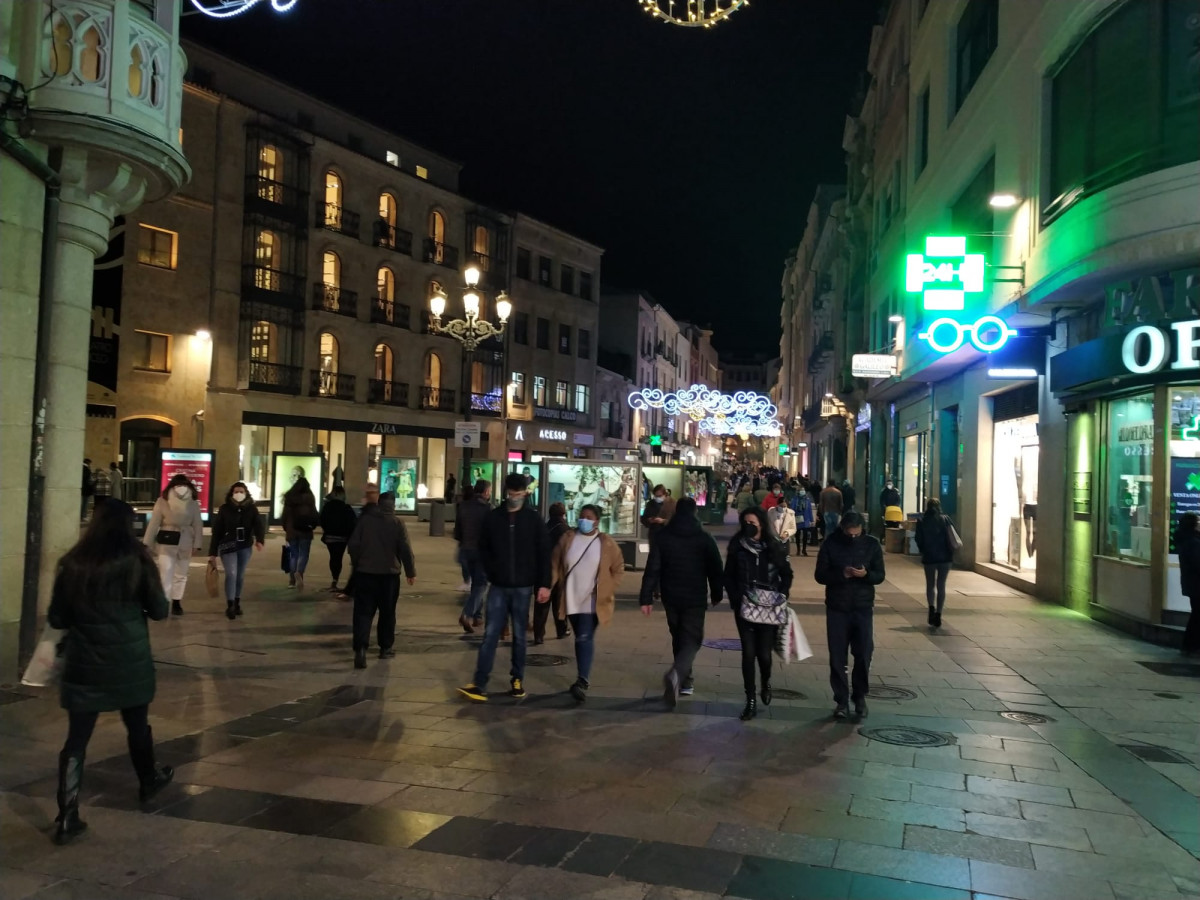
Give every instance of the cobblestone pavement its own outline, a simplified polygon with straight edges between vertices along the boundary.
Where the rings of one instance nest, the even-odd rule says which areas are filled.
[[[591,697],[579,708],[565,692],[575,675],[570,639],[531,649],[527,700],[468,705],[453,690],[472,675],[476,639],[460,633],[451,540],[415,534],[419,579],[401,595],[396,657],[352,669],[348,605],[322,590],[326,551],[315,545],[307,593],[290,592],[277,568],[279,537],[252,564],[243,619],[231,623],[203,592],[203,560],[195,560],[183,617],[151,625],[160,686],[151,714],[161,762],[177,766],[176,782],[141,812],[118,716],[103,716],[90,748],[83,804],[90,831],[66,849],[51,845],[55,761],[66,723],[54,696],[24,687],[0,691],[0,895],[9,900],[164,898],[598,898],[652,900],[815,898],[1019,898],[1023,900],[1179,900],[1200,895],[1199,666],[970,573],[953,572],[943,630],[931,635],[925,624],[922,572],[912,560],[893,556],[877,602],[870,716],[864,722],[832,722],[820,588],[811,580],[812,558],[793,558],[798,573],[792,599],[817,656],[776,670],[774,703],[751,723],[741,723],[740,653],[708,647],[698,657],[695,695],[668,714],[659,693],[670,646],[662,614],[644,620],[632,597],[641,574],[628,573],[614,623],[600,631]],[[709,639],[737,639],[725,604],[708,616]],[[504,685],[508,651],[500,649],[493,687]]]

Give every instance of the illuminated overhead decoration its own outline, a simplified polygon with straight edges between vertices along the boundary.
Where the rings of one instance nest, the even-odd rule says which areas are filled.
[[[633,392],[629,395],[628,404],[634,410],[662,409],[669,416],[687,416],[697,423],[700,433],[718,436],[780,436],[783,427],[776,419],[777,409],[768,396],[746,391],[728,394],[695,383],[688,389],[670,393],[651,388]]]
[[[958,350],[968,341],[978,350],[989,354],[998,350],[1018,333],[997,316],[985,315],[972,322],[959,321],[966,316],[968,295],[983,294],[985,287],[985,256],[981,254],[966,252],[966,236],[926,236],[924,253],[910,254],[906,256],[905,283],[907,292],[922,294],[922,308],[927,312],[941,312],[957,314],[937,317],[917,336],[938,353],[946,354]]]
[[[643,10],[661,21],[686,27],[699,27],[708,28],[728,18],[738,9],[749,6],[749,0],[640,0]]]
[[[193,6],[200,12],[210,17],[222,19],[234,17],[243,14],[264,0],[191,0]],[[267,0],[276,12],[288,12],[294,7],[298,0]]]

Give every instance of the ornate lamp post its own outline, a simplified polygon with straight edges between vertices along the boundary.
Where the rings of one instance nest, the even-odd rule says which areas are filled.
[[[480,343],[493,338],[498,338],[503,334],[512,309],[512,304],[506,292],[501,291],[496,300],[496,311],[500,325],[493,325],[491,321],[479,318],[481,295],[478,289],[481,273],[480,267],[472,262],[464,271],[465,289],[462,296],[465,317],[442,322],[442,317],[446,309],[447,295],[441,290],[435,291],[429,302],[432,318],[431,329],[433,333],[447,335],[459,341],[463,347],[462,377],[460,383],[461,405],[462,413],[467,421],[471,419],[472,397],[469,387],[469,365],[476,349]],[[471,475],[467,469],[471,458],[471,447],[463,450],[464,474],[468,479]]]

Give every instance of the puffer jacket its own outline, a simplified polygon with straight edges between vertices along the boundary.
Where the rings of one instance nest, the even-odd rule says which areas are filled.
[[[728,544],[724,572],[724,586],[732,609],[737,614],[747,593],[754,587],[765,587],[788,595],[793,579],[793,573],[783,544],[774,540],[765,542],[757,553],[741,535],[735,535]]]
[[[833,609],[846,610],[864,605],[873,606],[876,586],[886,579],[882,546],[876,538],[865,533],[854,539],[840,529],[835,529],[821,545],[814,572],[815,581],[825,586],[826,606]],[[866,568],[866,576],[861,578],[847,578],[844,573],[845,567]]]
[[[222,544],[237,544],[238,550],[250,547],[255,543],[262,543],[265,538],[265,528],[263,519],[253,501],[249,499],[239,503],[229,498],[220,508],[212,520],[212,532],[209,555],[217,557]],[[238,538],[240,528],[242,537]]]
[[[71,712],[100,712],[120,710],[150,704],[156,691],[155,672],[146,619],[163,620],[170,612],[156,565],[148,554],[140,553],[109,561],[89,578],[70,562],[61,566],[55,580],[48,616],[51,627],[67,630],[61,690],[61,706]]]
[[[175,555],[181,558],[190,557],[193,551],[203,547],[203,524],[199,503],[195,499],[181,500],[175,497],[160,497],[155,502],[143,539],[145,545],[158,555]],[[157,536],[160,531],[180,531],[179,544],[162,544],[157,542]]]
[[[705,532],[696,517],[677,513],[652,542],[641,586],[640,601],[641,606],[652,605],[655,592],[661,595],[663,604],[681,608],[705,607],[709,598],[714,605],[720,602],[722,591],[723,567],[720,552],[712,536]]]

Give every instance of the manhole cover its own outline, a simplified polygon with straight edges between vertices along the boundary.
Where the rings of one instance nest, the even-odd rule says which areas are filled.
[[[547,654],[534,654],[527,656],[526,661],[528,666],[542,667],[557,666],[561,666],[569,663],[569,657],[559,655]]]
[[[917,698],[917,694],[910,690],[899,687],[889,686],[884,685],[880,686],[871,685],[868,691],[869,696],[873,699],[880,700],[909,700]]]
[[[1023,711],[1006,711],[999,713],[1000,717],[1016,722],[1026,724],[1042,724],[1056,721],[1053,718],[1035,713]]]
[[[1155,662],[1139,661],[1139,664],[1152,671],[1161,675],[1181,677],[1195,677],[1200,678],[1200,665],[1180,662]]]
[[[954,740],[948,735],[916,728],[896,726],[879,727],[859,729],[859,733],[869,739],[891,744],[912,747],[934,747],[950,745]]]
[[[1124,749],[1145,762],[1158,763],[1190,764],[1190,760],[1173,750],[1153,745],[1119,745]]]
[[[1164,699],[1175,700],[1182,699],[1181,695],[1168,692],[1155,692],[1154,696]]]
[[[801,692],[789,689],[784,689],[772,688],[772,698],[786,700],[795,700],[806,699],[806,695]]]
[[[734,638],[728,638],[724,639],[711,639],[703,641],[703,646],[714,649],[723,650],[741,650],[741,644],[740,639]]]

